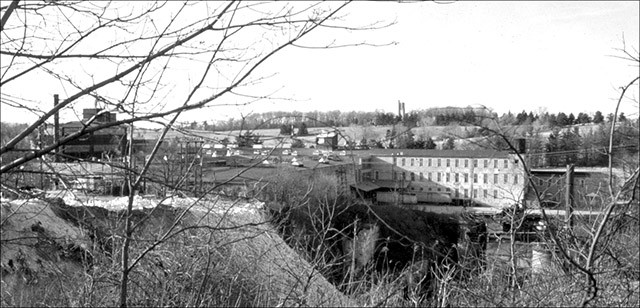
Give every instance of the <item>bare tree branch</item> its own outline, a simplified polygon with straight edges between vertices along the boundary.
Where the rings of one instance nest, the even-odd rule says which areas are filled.
[[[15,9],[17,8],[19,1],[20,0],[13,0],[3,15],[0,21],[0,31],[3,31],[6,23]]]

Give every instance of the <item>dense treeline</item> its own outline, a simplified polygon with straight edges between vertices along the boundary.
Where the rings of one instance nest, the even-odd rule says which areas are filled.
[[[610,123],[601,122],[600,124],[585,132],[581,132],[577,127],[562,130],[558,128],[554,128],[547,138],[542,138],[537,142],[538,148],[531,149],[535,152],[544,153],[544,161],[536,160],[537,165],[544,166],[554,166],[561,167],[570,164],[575,164],[579,166],[608,166],[608,160]],[[614,158],[614,164],[619,166],[627,164],[635,160],[637,165],[637,157],[640,140],[640,136],[638,128],[638,121],[629,121],[625,119],[617,124],[615,132],[613,136],[613,147],[612,151]],[[537,156],[541,158],[542,154]]]
[[[601,111],[597,111],[592,115],[581,112],[577,114],[560,112],[556,114],[547,112],[536,113],[523,111],[516,114],[509,112],[499,115],[485,109],[468,107],[464,108],[447,107],[445,108],[432,108],[424,110],[411,111],[402,117],[398,114],[377,110],[373,112],[358,111],[342,112],[340,110],[303,112],[295,111],[279,111],[251,114],[242,118],[232,118],[222,121],[186,122],[181,125],[186,128],[210,131],[222,131],[244,129],[279,129],[284,125],[298,125],[303,122],[308,128],[329,126],[342,127],[353,125],[395,125],[399,124],[407,127],[460,125],[465,126],[481,124],[483,119],[497,119],[500,125],[514,125],[537,124],[548,128],[580,124],[598,124],[611,121],[613,114],[609,114],[606,120]],[[626,116],[622,112],[619,116],[620,121],[626,120]]]
[[[329,126],[340,127],[352,125],[386,125],[405,124],[412,127],[417,126],[420,119],[419,112],[410,112],[403,118],[396,114],[392,113],[388,113],[378,110],[374,112],[355,111],[347,112],[342,112],[338,110],[324,112],[316,111],[303,113],[298,111],[285,112],[281,111],[258,113],[249,115],[242,118],[232,118],[222,121],[211,121],[182,123],[183,128],[197,129],[211,131],[222,131],[244,129],[279,129],[284,125],[298,125],[298,123],[305,123],[307,127],[325,127]]]

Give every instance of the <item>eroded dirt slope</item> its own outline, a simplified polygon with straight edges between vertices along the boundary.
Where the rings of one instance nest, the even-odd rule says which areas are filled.
[[[141,259],[131,271],[129,304],[145,306],[171,305],[216,306],[258,305],[263,306],[339,306],[350,305],[347,299],[289,247],[282,240],[261,213],[262,204],[254,201],[237,201],[217,199],[203,201],[175,198],[158,205],[161,200],[143,200],[137,197],[132,220],[137,227],[130,250],[131,262]],[[1,231],[2,306],[56,305],[86,305],[99,306],[116,305],[121,265],[120,261],[124,220],[122,209],[126,203],[126,197],[71,205],[59,198],[43,200],[2,200]]]

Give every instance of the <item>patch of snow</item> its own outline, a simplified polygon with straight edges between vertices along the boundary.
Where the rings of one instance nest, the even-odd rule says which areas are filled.
[[[201,199],[190,197],[184,197],[172,196],[164,198],[150,198],[137,195],[133,199],[133,209],[147,209],[156,207],[160,204],[180,208],[187,208],[195,204],[192,209],[206,212],[211,211],[221,214],[258,214],[260,209],[265,205],[257,200],[229,200],[217,197],[213,198]],[[101,207],[113,211],[126,210],[128,203],[128,197],[96,196],[92,196],[66,191],[62,191],[47,195],[50,197],[57,197],[62,198],[67,205],[74,206],[92,206]]]

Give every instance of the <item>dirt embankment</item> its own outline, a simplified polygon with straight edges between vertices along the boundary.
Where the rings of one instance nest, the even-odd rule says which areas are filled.
[[[130,263],[140,259],[130,273],[129,304],[143,306],[244,306],[248,305],[269,306],[283,305],[322,306],[350,306],[350,302],[284,242],[261,213],[261,203],[218,199],[203,201],[174,199],[171,206],[162,204],[156,199],[149,203],[160,204],[146,209],[139,205],[132,215],[132,225],[136,226],[130,251]],[[42,305],[65,306],[76,305],[109,306],[117,304],[121,271],[121,261],[124,221],[124,212],[112,206],[119,202],[126,205],[126,200],[109,200],[110,209],[100,206],[70,206],[61,199],[37,200],[2,200],[1,224],[1,242],[2,306],[21,306]]]

